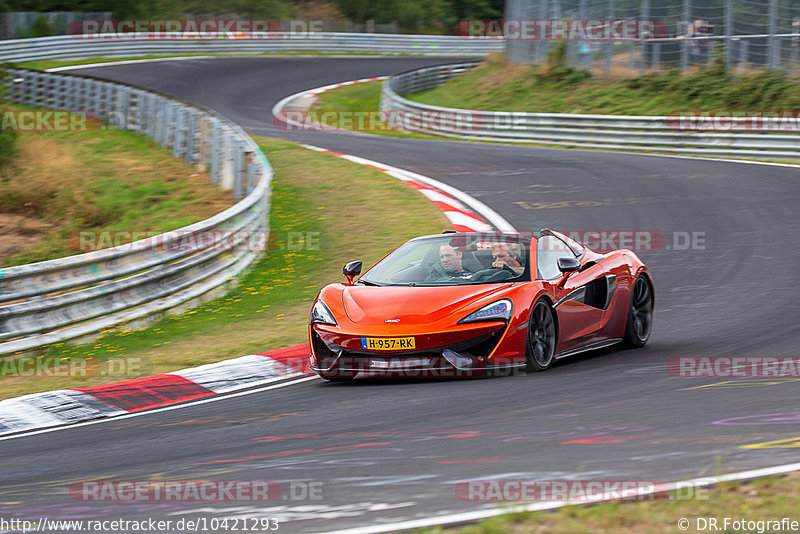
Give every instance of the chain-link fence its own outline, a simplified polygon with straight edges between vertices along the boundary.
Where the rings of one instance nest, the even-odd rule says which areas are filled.
[[[778,68],[800,71],[800,0],[542,0],[538,2],[527,0],[507,0],[505,21],[516,20],[530,21],[538,20],[587,21],[602,26],[617,20],[653,21],[659,30],[655,35],[624,39],[584,40],[571,35],[567,40],[568,52],[571,63],[605,75],[635,75],[661,68],[678,68],[684,71],[693,67],[706,65],[716,56],[724,58],[728,67],[742,72],[749,69]],[[515,62],[541,63],[555,44],[554,40],[509,39],[506,43],[508,57]]]

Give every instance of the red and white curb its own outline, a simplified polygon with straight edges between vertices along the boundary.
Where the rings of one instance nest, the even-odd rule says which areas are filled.
[[[340,153],[308,144],[302,146],[315,151],[334,155],[350,161],[377,169],[405,182],[418,190],[441,209],[456,231],[475,232],[501,231],[516,232],[515,228],[502,217],[480,201],[453,187],[426,176],[386,164],[353,155]],[[286,116],[285,110],[292,102],[320,94],[333,89],[360,83],[385,80],[389,76],[381,76],[347,81],[314,88],[287,96],[273,106],[272,115],[276,122],[294,126],[302,129],[303,125]]]
[[[42,392],[0,401],[0,435],[8,434],[117,416],[170,405],[263,385],[309,374],[308,367],[309,350],[307,343],[261,354],[250,355],[169,373],[133,379],[125,381],[83,388]]]
[[[318,95],[327,91],[343,87],[360,83],[385,80],[389,76],[380,76],[378,77],[366,78],[341,82],[310,89],[287,96],[274,105],[272,109],[273,121],[277,124],[281,124],[287,127],[293,126],[299,129],[303,129],[305,125],[288,117],[284,112],[285,109],[291,102]]]
[[[129,414],[232,392],[310,374],[308,370],[308,346],[303,344],[262,354],[250,355],[164,374],[144,377],[92,387],[43,392],[0,401],[0,436]],[[514,227],[486,205],[456,188],[420,174],[357,156],[339,153],[311,145],[302,145],[308,149],[329,154],[379,170],[414,187],[438,207],[457,231],[475,232],[504,231],[515,232]],[[288,97],[282,102],[352,84],[383,79],[378,77],[333,84]],[[273,111],[282,109],[278,104]]]
[[[377,77],[365,78],[360,79],[331,84],[308,90],[293,96],[289,99],[299,96],[314,96],[320,93],[334,89],[355,84],[374,81],[381,81],[386,79],[390,76],[381,76]]]
[[[480,201],[453,187],[426,176],[383,163],[352,155],[337,152],[311,145],[303,145],[305,148],[332,155],[379,170],[410,185],[418,190],[441,209],[444,214],[453,225],[454,230],[468,232],[486,232],[493,231],[516,232],[515,228],[500,215]]]
[[[439,208],[453,225],[454,229],[460,232],[490,232],[501,229],[505,231],[515,231],[513,226],[487,206],[464,193],[426,176],[357,156],[341,153],[311,145],[302,145],[308,149],[333,155],[384,172],[388,175],[403,181],[424,195]],[[457,199],[454,194],[460,196],[461,200]],[[481,212],[484,216],[477,214]]]

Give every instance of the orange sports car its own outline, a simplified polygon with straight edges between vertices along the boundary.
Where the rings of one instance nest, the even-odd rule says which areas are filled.
[[[546,370],[557,359],[619,343],[642,348],[650,337],[654,305],[654,286],[646,265],[631,250],[619,249],[601,255],[556,231],[546,229],[534,235],[511,233],[447,233],[411,239],[386,256],[361,276],[361,261],[349,262],[342,271],[347,281],[323,287],[311,309],[309,329],[312,369],[327,380],[349,380],[358,375],[421,376],[474,376],[500,369]]]

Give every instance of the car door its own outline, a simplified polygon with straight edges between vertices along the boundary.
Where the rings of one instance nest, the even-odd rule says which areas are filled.
[[[556,354],[562,354],[587,345],[599,340],[606,306],[609,287],[609,279],[600,263],[584,264],[583,270],[573,273],[564,280],[557,263],[559,257],[577,258],[575,252],[563,241],[554,235],[544,235],[537,241],[537,276],[550,285],[554,296],[554,307],[558,322],[559,339],[556,349]]]

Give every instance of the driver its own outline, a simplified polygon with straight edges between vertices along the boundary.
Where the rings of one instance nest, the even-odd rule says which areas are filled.
[[[520,275],[523,271],[524,267],[521,261],[521,253],[519,244],[515,243],[493,243],[491,248],[493,259],[492,267],[501,269],[506,267],[512,270],[516,275]]]
[[[454,248],[448,244],[443,244],[439,249],[440,265],[435,265],[433,270],[426,280],[427,281],[436,280],[445,277],[467,279],[471,278],[474,273],[463,268],[462,262],[463,252]]]

